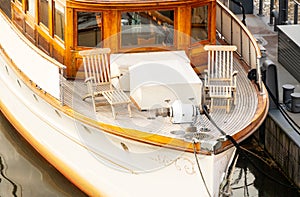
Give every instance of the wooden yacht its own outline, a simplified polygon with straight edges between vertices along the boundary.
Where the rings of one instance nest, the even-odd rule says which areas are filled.
[[[67,0],[1,0],[0,11],[0,99],[1,111],[24,138],[44,157],[67,178],[89,196],[218,196],[230,194],[230,177],[236,160],[237,144],[253,133],[264,120],[268,110],[268,96],[261,79],[260,66],[261,53],[255,39],[247,29],[231,11],[219,0]]]

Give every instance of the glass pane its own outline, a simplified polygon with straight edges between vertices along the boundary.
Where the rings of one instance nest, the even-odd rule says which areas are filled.
[[[10,18],[11,18],[11,2],[12,4],[11,0],[0,0],[0,9],[2,9],[6,15]]]
[[[48,26],[48,0],[39,0],[39,21],[45,25],[47,28]]]
[[[79,46],[96,47],[101,41],[102,18],[102,13],[86,12],[78,12],[77,15],[77,29],[78,41],[77,45]]]
[[[65,10],[64,12],[64,7],[60,5],[57,2],[55,5],[55,18],[54,31],[55,35],[56,35],[63,40],[64,40],[64,20],[65,14],[64,16]]]
[[[202,40],[207,40],[208,38],[208,14],[207,9],[208,11],[208,6],[200,6],[202,7],[198,7],[192,8],[192,10],[191,17],[192,15],[191,24],[191,33],[192,43],[198,42]]]
[[[28,0],[27,3],[27,11],[33,16],[35,16],[35,0]]]
[[[163,11],[153,11],[131,12],[123,12],[121,16],[121,47],[140,46],[153,46],[157,45],[164,46],[170,46],[175,44],[173,39],[174,35],[174,30],[173,26],[174,22],[174,10],[165,10]]]

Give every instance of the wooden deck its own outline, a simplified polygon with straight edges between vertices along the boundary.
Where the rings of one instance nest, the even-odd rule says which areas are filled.
[[[82,101],[82,97],[87,93],[87,88],[81,79],[73,81],[66,80],[64,84],[64,103],[83,115],[104,123],[114,125],[123,128],[128,128],[133,129],[151,134],[155,134],[184,140],[188,133],[186,130],[192,124],[172,124],[170,117],[155,117],[154,112],[144,111],[139,111],[137,107],[133,104],[131,104],[132,114],[132,118],[129,118],[126,104],[125,106],[116,106],[117,117],[115,121],[113,118],[110,105],[106,105],[100,106],[100,110],[95,114],[93,110],[91,100]],[[237,92],[236,105],[231,104],[230,112],[226,113],[226,109],[216,108],[210,114],[212,118],[221,129],[229,135],[233,135],[248,126],[255,115],[258,104],[257,92],[254,86],[247,77],[247,74],[236,58],[234,60],[234,69],[238,71],[237,80]],[[200,132],[205,132],[202,138],[209,140],[214,140],[220,137],[220,133],[204,115],[199,115],[195,121],[194,127],[195,125]],[[215,99],[215,105],[225,105],[220,102],[226,102],[226,99]],[[210,100],[206,100],[208,106]]]

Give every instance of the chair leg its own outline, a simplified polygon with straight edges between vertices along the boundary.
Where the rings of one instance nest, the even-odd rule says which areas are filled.
[[[230,110],[230,98],[227,98],[227,102],[226,111],[228,114]]]
[[[129,116],[131,119],[132,115],[131,110],[130,103],[128,103],[128,108]]]
[[[236,91],[234,91],[233,95],[234,93],[233,97],[234,101],[233,99],[234,103],[233,101],[234,105],[236,105]]]
[[[211,103],[210,110],[212,113],[213,109],[213,98],[211,98]]]
[[[94,110],[95,114],[97,111],[96,106],[95,97],[93,96],[91,96],[92,103]]]
[[[112,113],[114,119],[116,119],[115,110],[113,105],[111,105]]]

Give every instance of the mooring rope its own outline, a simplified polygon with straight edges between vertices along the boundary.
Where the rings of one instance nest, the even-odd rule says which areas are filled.
[[[279,181],[268,174],[266,173],[257,166],[250,158],[240,146],[235,140],[233,137],[227,134],[220,128],[218,126],[213,120],[209,114],[208,113],[207,109],[208,109],[206,105],[203,105],[202,108],[204,113],[212,124],[217,128],[219,132],[232,142],[232,144],[238,149],[236,150],[243,154],[248,161],[250,161],[250,162],[258,171],[271,180],[280,184],[286,187],[295,189],[300,192],[300,189],[297,187],[293,185],[289,185],[284,183],[280,181]]]
[[[202,172],[198,159],[195,145],[197,143],[194,139],[193,142],[193,146],[194,154],[198,168],[199,171],[203,182],[207,192],[209,196],[210,197],[211,197],[211,195],[208,188]]]

